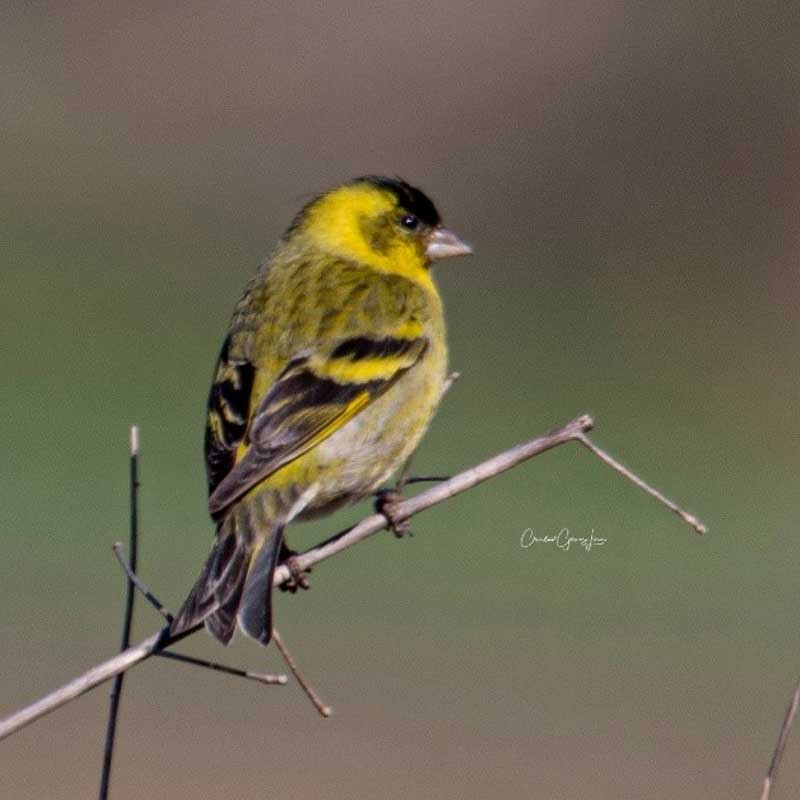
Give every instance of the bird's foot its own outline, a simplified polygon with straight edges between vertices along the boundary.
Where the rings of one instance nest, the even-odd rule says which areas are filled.
[[[279,586],[280,591],[289,592],[294,594],[300,589],[307,590],[311,587],[308,577],[311,572],[311,568],[303,569],[299,565],[298,555],[295,551],[289,550],[284,544],[283,548],[281,562],[286,564],[290,572],[290,578]]]
[[[403,495],[401,491],[395,488],[380,489],[376,494],[375,507],[376,512],[382,515],[386,518],[389,528],[397,538],[401,538],[413,535],[410,529],[410,521],[407,519],[398,519],[397,514],[397,508],[403,499]]]

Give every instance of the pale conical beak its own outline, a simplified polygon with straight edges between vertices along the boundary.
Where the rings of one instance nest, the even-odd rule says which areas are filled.
[[[440,225],[435,228],[428,238],[425,250],[427,256],[431,261],[472,254],[472,248],[451,231]]]

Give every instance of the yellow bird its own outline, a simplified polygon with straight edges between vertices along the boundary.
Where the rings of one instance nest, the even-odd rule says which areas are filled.
[[[374,493],[415,449],[438,405],[445,380],[447,355],[442,304],[430,271],[432,261],[471,253],[471,248],[444,226],[434,205],[424,193],[399,179],[369,176],[350,181],[310,201],[295,218],[271,257],[262,264],[238,303],[220,355],[209,398],[205,445],[210,513],[217,526],[214,545],[197,582],[170,627],[176,635],[203,621],[214,637],[227,645],[238,622],[244,633],[266,645],[272,636],[271,591],[275,565],[290,553],[283,542],[285,525],[294,520],[316,516]]]

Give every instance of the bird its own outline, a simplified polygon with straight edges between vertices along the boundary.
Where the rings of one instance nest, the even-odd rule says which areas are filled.
[[[370,175],[353,179],[313,198],[296,215],[270,257],[261,264],[237,304],[220,353],[209,395],[204,446],[209,497],[208,510],[216,528],[213,546],[197,580],[170,626],[170,636],[179,636],[200,623],[222,644],[228,644],[237,626],[247,636],[266,646],[272,637],[272,586],[275,567],[292,554],[285,542],[284,529],[293,521],[317,517],[374,494],[415,449],[439,404],[446,378],[447,351],[442,300],[430,272],[433,262],[472,253],[471,247],[444,225],[434,204],[424,192],[399,178]]]

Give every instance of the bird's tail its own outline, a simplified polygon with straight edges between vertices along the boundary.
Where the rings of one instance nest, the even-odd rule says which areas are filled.
[[[228,644],[236,627],[237,618],[242,629],[247,635],[266,645],[270,641],[272,632],[271,611],[272,580],[283,537],[283,526],[276,525],[264,536],[262,527],[256,535],[246,504],[240,504],[220,522],[213,548],[192,590],[170,626],[170,634],[177,635],[202,622],[213,636],[223,644]]]

